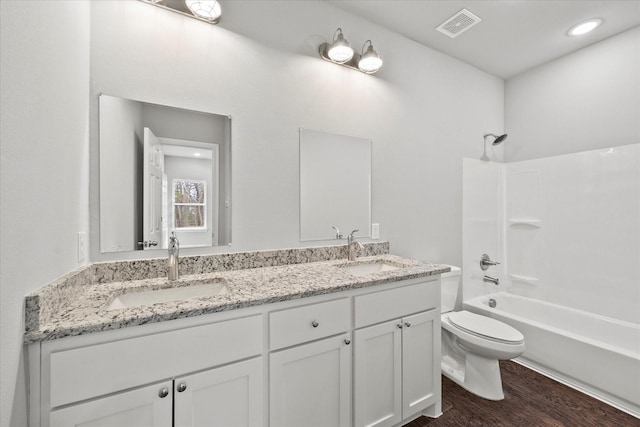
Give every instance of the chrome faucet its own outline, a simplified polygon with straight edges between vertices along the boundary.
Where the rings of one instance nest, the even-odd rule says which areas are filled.
[[[360,247],[360,249],[364,250],[364,247],[361,242],[355,240],[355,238],[354,234],[360,230],[355,229],[348,236],[347,240],[348,240],[347,246],[348,254],[348,260],[353,262],[356,258],[355,247],[356,245]]]
[[[499,278],[494,278],[486,275],[483,277],[483,281],[485,282],[492,283],[496,285],[499,285]]]
[[[338,239],[338,240],[343,238],[343,236],[339,229],[338,230],[337,226],[332,226],[332,230],[333,228],[336,232],[336,237],[334,238]]]
[[[174,231],[169,238],[168,253],[168,280],[173,281],[177,280],[179,277],[179,242]]]

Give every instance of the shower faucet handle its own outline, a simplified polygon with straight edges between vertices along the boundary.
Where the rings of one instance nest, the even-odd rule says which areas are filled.
[[[483,271],[485,271],[491,266],[499,265],[500,263],[501,262],[492,261],[489,256],[488,254],[483,254],[481,259],[480,262],[480,266]]]

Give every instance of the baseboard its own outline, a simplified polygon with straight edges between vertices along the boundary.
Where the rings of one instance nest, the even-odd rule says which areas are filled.
[[[553,369],[544,366],[522,357],[518,357],[512,361],[528,368],[558,382],[585,394],[632,416],[640,419],[640,408],[631,403],[618,398],[601,390],[567,376]]]

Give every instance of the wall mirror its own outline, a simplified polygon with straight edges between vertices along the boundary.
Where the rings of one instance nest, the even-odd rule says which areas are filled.
[[[299,141],[300,149],[300,235],[301,241],[336,239],[336,232],[332,227],[337,227],[345,238],[352,230],[360,230],[356,235],[360,237],[370,237],[371,211],[371,189],[372,141],[368,139],[334,134],[301,128]]]
[[[231,117],[176,108],[100,94],[99,103],[100,207],[100,249],[101,253],[143,250],[166,249],[170,232],[176,232],[181,248],[229,245],[231,241]]]

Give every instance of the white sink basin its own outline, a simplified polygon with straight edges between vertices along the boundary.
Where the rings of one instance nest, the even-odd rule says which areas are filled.
[[[391,271],[399,269],[401,267],[381,261],[380,262],[366,263],[353,264],[349,265],[341,266],[341,268],[354,275],[365,275],[382,272]]]
[[[108,308],[110,310],[124,308],[150,305],[167,302],[192,299],[193,298],[210,297],[230,293],[225,283],[220,281],[215,282],[202,284],[182,286],[155,290],[149,290],[124,294],[113,299]]]

